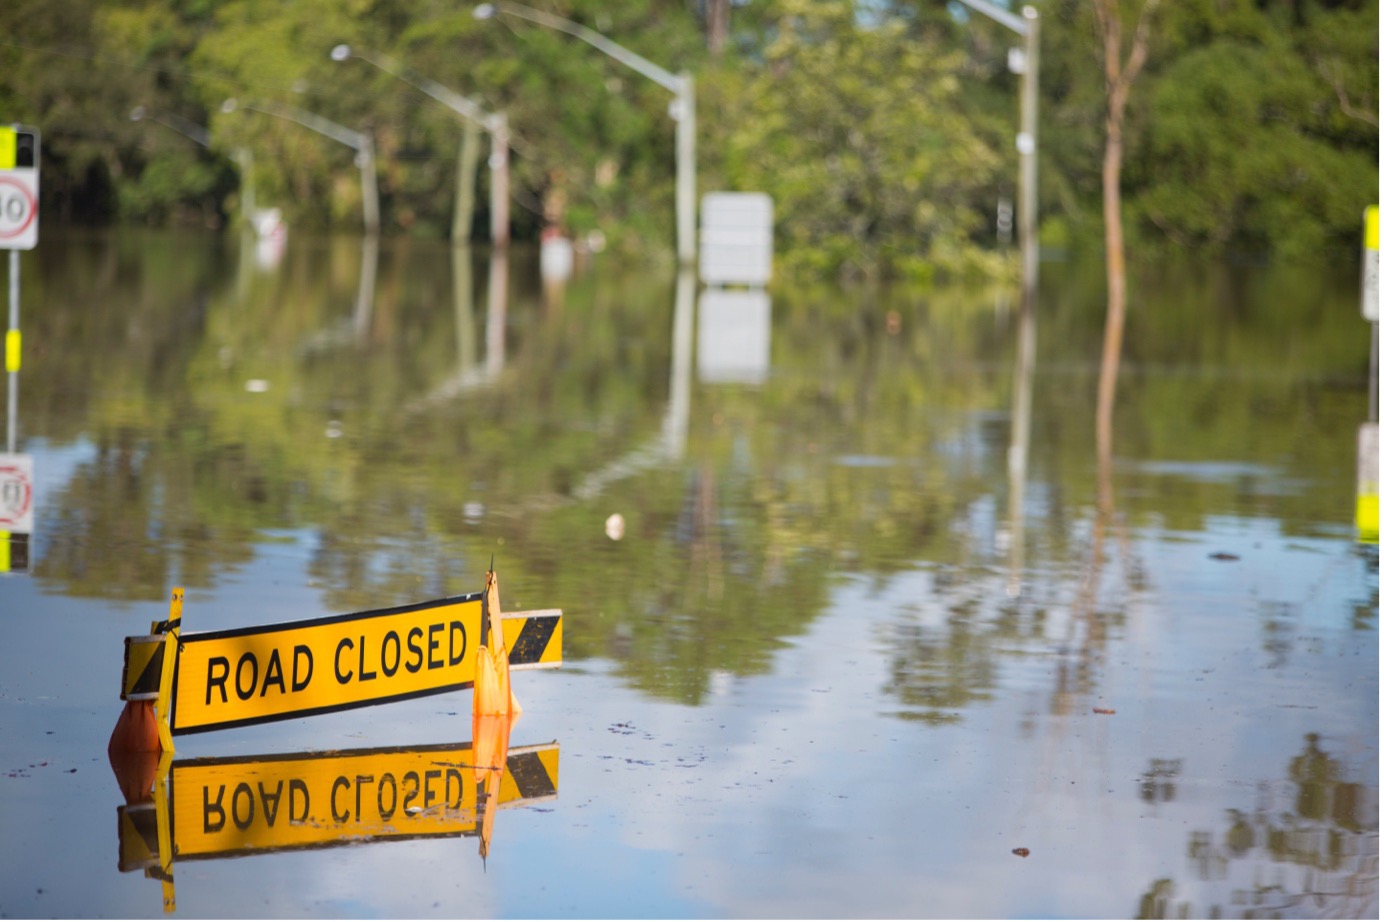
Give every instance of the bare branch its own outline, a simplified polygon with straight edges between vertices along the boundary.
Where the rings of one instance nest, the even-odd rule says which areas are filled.
[[[1118,84],[1120,77],[1119,57],[1122,43],[1122,28],[1118,9],[1114,0],[1095,0],[1094,6],[1102,38],[1104,57],[1104,67],[1108,92]]]
[[[1148,57],[1149,43],[1150,21],[1153,13],[1159,4],[1160,0],[1147,0],[1140,11],[1129,59],[1124,70],[1124,79],[1127,84],[1132,82],[1142,69]]]
[[[1377,114],[1372,110],[1358,108],[1351,102],[1346,91],[1339,61],[1332,61],[1333,67],[1328,67],[1327,62],[1319,61],[1317,65],[1318,72],[1325,78],[1337,96],[1341,111],[1348,117],[1364,122],[1378,129],[1378,121]]]

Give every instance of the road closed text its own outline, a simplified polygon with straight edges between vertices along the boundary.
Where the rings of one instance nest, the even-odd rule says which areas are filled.
[[[418,606],[242,630],[183,635],[179,651],[172,731],[179,733],[273,720],[465,687],[474,681],[474,650],[480,627],[481,605],[479,596],[445,600]]]

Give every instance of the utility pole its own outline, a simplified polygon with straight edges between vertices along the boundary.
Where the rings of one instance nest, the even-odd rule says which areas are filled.
[[[507,115],[503,113],[488,113],[472,100],[404,66],[386,55],[364,51],[346,44],[339,44],[331,50],[331,59],[340,62],[353,57],[362,60],[418,89],[449,108],[471,125],[481,127],[491,135],[491,153],[489,159],[491,174],[491,237],[493,246],[504,247],[509,241],[509,132]],[[463,207],[464,192],[463,187],[474,181],[474,170],[466,170],[464,154],[460,159],[458,175],[457,206],[454,216],[453,242],[460,245],[466,242],[464,234],[469,234],[470,207]]]
[[[695,143],[696,121],[695,80],[687,70],[675,75],[591,29],[558,16],[507,0],[479,4],[473,11],[476,19],[489,20],[500,14],[515,16],[577,37],[673,93],[675,98],[669,109],[670,116],[676,121],[676,222],[678,262],[682,265],[691,265],[696,260],[696,176]]]
[[[379,201],[373,140],[368,133],[353,131],[314,113],[293,107],[269,102],[250,104],[227,98],[221,105],[222,111],[228,113],[240,108],[259,112],[291,121],[331,138],[357,151],[356,164],[360,171],[364,228],[366,235],[373,236],[379,233],[380,222]]]
[[[1040,18],[1037,9],[1029,4],[1023,8],[1021,17],[995,6],[987,0],[960,0],[968,7],[1013,31],[1024,39],[1021,65],[1012,55],[1010,69],[1021,75],[1020,104],[1020,130],[1015,140],[1020,159],[1018,223],[1021,258],[1022,300],[1021,311],[1029,310],[1036,296],[1038,272],[1037,231],[1037,175],[1038,131],[1037,126]]]

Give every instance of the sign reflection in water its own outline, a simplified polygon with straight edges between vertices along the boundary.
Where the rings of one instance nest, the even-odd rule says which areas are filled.
[[[163,882],[165,911],[176,909],[173,887],[175,861],[211,859],[417,838],[480,836],[480,856],[485,859],[492,847],[496,812],[548,802],[558,797],[558,743],[511,748],[508,744],[512,718],[476,718],[476,741],[468,743],[222,758],[164,759],[153,753],[125,754],[111,763],[128,801],[117,809],[120,871],[140,871]]]

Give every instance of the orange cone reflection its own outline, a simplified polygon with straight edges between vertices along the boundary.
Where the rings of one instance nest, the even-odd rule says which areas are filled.
[[[488,857],[494,828],[494,818],[498,811],[501,781],[507,764],[510,733],[518,714],[503,715],[473,715],[473,750],[475,761],[474,771],[477,788],[477,820],[480,836],[479,853],[483,860]]]
[[[141,750],[118,749],[113,747],[108,750],[108,760],[127,805],[150,801],[158,775],[162,754],[157,748],[150,750]]]

